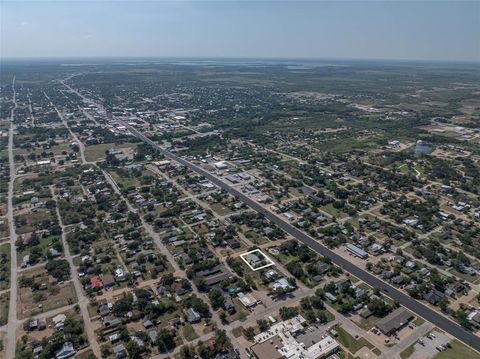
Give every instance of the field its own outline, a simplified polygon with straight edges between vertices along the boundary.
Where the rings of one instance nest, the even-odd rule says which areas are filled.
[[[8,323],[9,302],[9,300],[10,293],[6,292],[0,295],[0,326],[2,326]]]
[[[336,218],[343,218],[347,217],[347,214],[346,214],[340,210],[332,206],[334,205],[331,204],[329,204],[325,206],[320,209]]]
[[[76,296],[73,283],[69,282],[61,286],[51,284],[47,285],[47,290],[42,290],[32,291],[31,288],[19,288],[19,294],[17,306],[17,315],[21,318],[26,318],[31,316],[75,303],[76,299]],[[41,278],[46,278],[43,274]]]
[[[112,148],[119,149],[127,149],[134,148],[136,144],[128,143],[117,144],[113,143],[106,143],[102,144],[87,146],[85,152],[85,156],[87,161],[92,162],[102,160],[106,157],[106,151]]]
[[[456,339],[450,342],[452,347],[436,355],[433,359],[460,359],[458,358],[465,359],[480,359],[480,354],[479,354],[468,347]]]
[[[51,220],[49,219],[54,218],[49,210],[45,209],[39,209],[35,212],[26,214],[19,215],[15,217],[16,228],[17,234],[21,234],[31,232],[40,228],[37,227],[44,221]]]
[[[371,317],[365,318],[359,317],[355,322],[358,326],[367,331],[374,327],[374,326],[376,323],[380,318],[373,315],[369,316]]]
[[[336,326],[338,327],[334,327],[338,334],[336,338],[340,343],[344,347],[348,350],[353,354],[354,354],[359,350],[364,347],[371,349],[376,348],[369,342],[364,338],[356,339],[353,337],[341,327]]]
[[[197,333],[195,331],[191,324],[185,324],[182,329],[182,333],[184,337],[187,341],[191,341],[198,338],[199,337]]]
[[[9,288],[10,286],[10,243],[5,243],[7,244],[0,245],[0,255],[3,274],[5,276],[3,281],[2,279],[0,282],[0,290],[4,290]]]
[[[220,203],[216,203],[212,205],[211,204],[211,209],[219,215],[221,216],[225,216],[229,215],[233,213],[229,208],[224,206]]]

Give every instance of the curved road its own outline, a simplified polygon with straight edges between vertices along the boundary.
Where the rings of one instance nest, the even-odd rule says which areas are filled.
[[[277,216],[253,200],[205,170],[186,160],[164,149],[137,130],[123,121],[116,119],[116,120],[130,130],[132,134],[151,146],[166,157],[183,165],[195,172],[204,176],[213,183],[241,200],[254,210],[262,214],[279,227],[318,253],[326,257],[330,258],[333,262],[371,286],[378,288],[384,293],[405,307],[476,350],[480,352],[480,338],[469,332],[454,322],[435,311],[361,268],[353,264],[345,258],[339,255]]]

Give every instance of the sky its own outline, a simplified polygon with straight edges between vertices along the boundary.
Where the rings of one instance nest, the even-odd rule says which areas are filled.
[[[1,0],[0,5],[1,22],[0,53],[1,58],[24,57],[222,57],[279,58],[373,59],[457,61],[480,61],[480,1],[343,1],[254,1],[250,0],[198,1],[127,1],[123,0],[43,1]]]

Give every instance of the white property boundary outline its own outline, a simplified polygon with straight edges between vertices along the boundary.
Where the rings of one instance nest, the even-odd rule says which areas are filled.
[[[263,269],[271,266],[276,264],[270,259],[270,258],[259,249],[256,249],[249,251],[240,255],[240,257],[248,266],[252,271],[255,271]],[[248,260],[247,260],[243,257],[252,253],[255,253],[258,252],[262,254],[263,256],[269,263],[265,265],[258,268],[256,268],[252,267]]]

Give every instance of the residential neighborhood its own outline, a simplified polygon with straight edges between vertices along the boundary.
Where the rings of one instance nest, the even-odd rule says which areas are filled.
[[[164,62],[83,63],[9,63],[2,67],[0,106],[0,169],[2,173],[0,211],[0,358],[80,358],[170,358],[259,359],[378,358],[413,359],[480,358],[480,112],[478,72],[466,67],[461,74],[447,67],[435,75],[423,67],[350,63],[344,67],[293,67],[282,63],[261,66],[249,63],[219,65]]]

